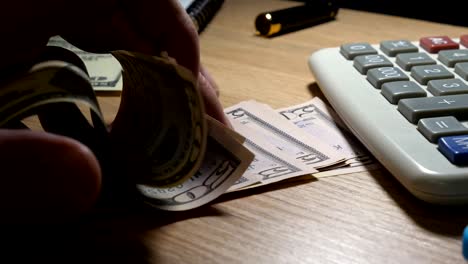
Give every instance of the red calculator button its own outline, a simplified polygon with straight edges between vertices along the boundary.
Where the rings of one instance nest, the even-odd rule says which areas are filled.
[[[461,35],[460,38],[460,43],[464,46],[468,48],[468,35]]]
[[[420,46],[430,53],[436,53],[440,51],[440,50],[453,49],[457,49],[459,48],[459,44],[455,42],[450,38],[447,36],[433,36],[431,37],[424,37],[420,39]]]

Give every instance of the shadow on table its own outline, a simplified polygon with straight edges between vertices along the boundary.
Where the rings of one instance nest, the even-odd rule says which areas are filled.
[[[219,217],[227,216],[223,211],[212,205],[243,197],[290,187],[309,182],[314,181],[312,177],[301,177],[293,181],[285,181],[269,185],[237,192],[228,193],[223,195],[210,204],[192,210],[177,212],[161,211],[141,204],[132,206],[100,209],[74,223],[27,226],[23,225],[0,225],[0,241],[2,245],[0,257],[0,263],[7,260],[14,263],[106,263],[132,263],[136,264],[145,263],[154,263],[157,259],[158,251],[154,247],[159,239],[150,231],[174,223],[190,219],[212,216]]]
[[[461,237],[463,230],[468,224],[468,205],[438,205],[425,202],[415,197],[395,178],[386,170],[383,168],[378,171],[371,171],[369,172],[395,202],[399,207],[403,209],[412,220],[421,227],[431,232],[443,235],[455,237]],[[317,83],[312,83],[308,85],[309,92],[314,96],[318,96],[325,101],[326,100]]]
[[[456,237],[458,238],[462,236],[463,230],[468,224],[468,205],[443,205],[431,204],[421,200],[412,195],[402,184],[387,171],[382,168],[380,171],[385,173],[370,172],[374,178],[397,204],[402,209],[411,217],[413,221],[421,227],[431,232],[447,236]]]
[[[147,208],[121,208],[100,212],[96,212],[75,223],[70,223],[58,225],[36,225],[32,226],[16,225],[7,226],[3,225],[0,229],[2,248],[0,258],[0,262],[10,261],[6,263],[136,263],[153,263],[157,249],[147,243],[148,232],[165,225],[187,219],[209,216],[223,216],[223,212],[212,207],[203,207],[196,210],[184,212],[165,212]],[[157,237],[151,236],[151,242],[157,244]]]

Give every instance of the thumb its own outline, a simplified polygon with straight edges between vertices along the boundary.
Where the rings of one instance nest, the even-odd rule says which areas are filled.
[[[2,164],[0,170],[0,209],[3,213],[1,221],[20,223],[45,223],[66,221],[83,213],[90,209],[96,201],[100,190],[101,174],[98,161],[90,150],[79,142],[69,138],[48,133],[23,130],[8,130],[0,129],[0,160]]]

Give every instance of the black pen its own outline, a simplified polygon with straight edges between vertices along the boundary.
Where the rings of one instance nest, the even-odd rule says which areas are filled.
[[[336,16],[338,11],[338,7],[334,0],[324,0],[320,1],[314,0],[303,5],[279,10],[261,13],[256,17],[255,24],[258,34],[265,36],[271,36],[289,32],[304,28],[334,19]]]

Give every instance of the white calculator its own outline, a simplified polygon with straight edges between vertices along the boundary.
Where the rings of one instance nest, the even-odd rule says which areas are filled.
[[[430,203],[447,204],[468,204],[468,35],[452,36],[424,36],[417,41],[402,39],[393,39],[371,44],[365,42],[344,44],[339,47],[321,49],[311,54],[308,61],[310,69],[324,95],[349,128],[377,159],[415,196]]]

